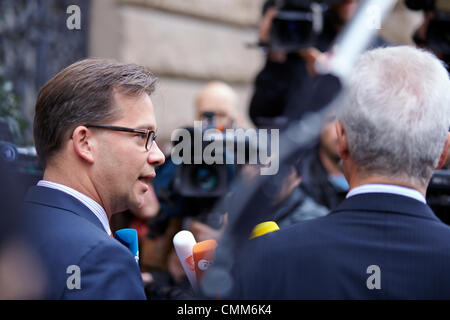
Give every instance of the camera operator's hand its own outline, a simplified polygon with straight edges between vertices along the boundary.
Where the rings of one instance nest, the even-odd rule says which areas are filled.
[[[305,61],[307,70],[310,76],[316,76],[318,73],[316,67],[316,61],[324,57],[324,53],[313,47],[309,47],[311,48],[303,49],[299,49],[298,53]]]
[[[264,44],[268,44],[270,39],[270,32],[272,24],[272,21],[277,14],[278,12],[276,8],[272,7],[273,8],[269,8],[263,16],[260,23],[259,28],[259,39],[260,43]]]
[[[262,18],[259,27],[259,42],[262,44],[270,44],[270,31],[272,26],[272,22],[276,15],[277,15],[278,11],[275,7],[270,7],[266,12]],[[286,53],[280,51],[276,51],[270,50],[268,53],[268,59],[274,62],[283,63],[286,59]]]
[[[215,229],[211,227],[204,223],[194,220],[193,219],[189,226],[189,229],[193,234],[198,243],[199,242],[212,239],[219,241],[222,236],[228,224],[228,213],[224,213],[223,220],[221,227],[219,229]]]
[[[173,248],[169,254],[167,264],[168,262],[168,270],[173,279],[174,279],[175,283],[179,284],[186,280],[186,276],[184,270],[176,253],[174,249]]]
[[[332,57],[336,49],[335,45],[330,51],[322,52],[317,49],[313,47],[305,49],[297,50],[298,55],[304,59],[306,63],[306,67],[308,72],[311,77],[313,77],[319,74],[323,74],[329,71],[331,57]]]
[[[146,284],[150,283],[154,281],[152,274],[148,272],[141,272],[141,275],[143,283]]]

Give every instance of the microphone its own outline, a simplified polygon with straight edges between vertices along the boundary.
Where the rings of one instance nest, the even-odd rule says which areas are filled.
[[[121,229],[116,231],[114,238],[127,247],[131,252],[135,259],[138,264],[139,262],[139,251],[138,242],[137,231],[134,229],[128,228],[124,228],[126,229]]]
[[[249,239],[252,239],[263,235],[271,232],[276,231],[280,229],[276,222],[272,221],[266,221],[268,222],[264,222],[260,223],[254,227],[250,236]]]
[[[215,250],[217,246],[216,240],[206,240],[198,243],[194,245],[193,250],[193,255],[195,266],[195,272],[197,280],[199,284],[203,275],[208,269],[212,264],[215,257]]]
[[[200,286],[200,281],[205,275],[207,270],[213,263],[215,256],[215,250],[217,246],[217,242],[214,240],[207,240],[198,243],[194,246],[193,250],[195,265],[195,270]],[[276,222],[272,221],[267,221],[258,224],[254,227],[249,238],[249,240],[280,229]],[[217,289],[211,289],[210,286],[214,286],[218,285],[215,277],[218,275],[216,274],[211,277],[207,275],[205,278],[206,283],[202,288],[208,296],[213,297],[213,296],[217,299],[221,299],[222,294],[214,291]]]
[[[197,288],[197,284],[195,270],[193,255],[193,248],[196,243],[196,241],[192,233],[188,231],[182,230],[177,233],[173,238],[173,242],[176,253],[179,259],[187,277],[192,287],[195,289]]]
[[[193,255],[195,266],[195,272],[197,280],[199,284],[204,274],[213,263],[215,256],[215,250],[218,244],[215,240],[207,240],[197,243],[193,247]],[[268,221],[257,224],[253,229],[249,239],[252,239],[263,235],[272,232],[276,231],[280,229],[276,222],[272,221]]]

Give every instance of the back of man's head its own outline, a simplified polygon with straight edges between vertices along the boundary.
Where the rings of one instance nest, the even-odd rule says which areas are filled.
[[[369,175],[374,174],[394,178],[405,183],[422,186],[427,185],[434,169],[437,165],[445,144],[450,124],[450,83],[448,73],[440,61],[430,53],[406,46],[375,49],[365,53],[358,62],[349,83],[342,108],[338,112],[338,118],[346,132],[349,152],[360,174]]]
[[[134,64],[127,64],[105,59],[86,59],[77,62],[67,67],[47,82],[40,91],[36,102],[33,133],[37,152],[44,166],[48,163],[49,159],[61,149],[64,141],[69,139],[75,127],[82,125],[104,123],[117,119],[120,115],[114,103],[113,96],[114,90],[127,95],[138,96],[145,93],[150,95],[154,90],[156,78],[145,68]]]

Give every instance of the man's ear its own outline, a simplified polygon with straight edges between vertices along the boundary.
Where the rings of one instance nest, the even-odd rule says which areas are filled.
[[[449,154],[450,144],[450,132],[447,133],[447,138],[443,149],[437,166],[434,170],[438,170],[447,162]]]
[[[336,128],[338,143],[338,153],[341,159],[346,160],[349,156],[349,151],[347,138],[345,130],[340,121],[336,121]]]
[[[77,155],[89,163],[93,163],[94,159],[92,150],[93,144],[92,139],[93,139],[91,131],[84,126],[79,126],[74,129],[72,137],[74,150]]]

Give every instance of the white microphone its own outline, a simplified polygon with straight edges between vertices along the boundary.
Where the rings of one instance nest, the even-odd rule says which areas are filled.
[[[192,233],[188,231],[182,230],[177,233],[173,238],[173,242],[175,250],[183,268],[188,279],[193,288],[197,290],[197,281],[195,271],[195,263],[193,257],[193,248],[196,243],[196,241]]]

